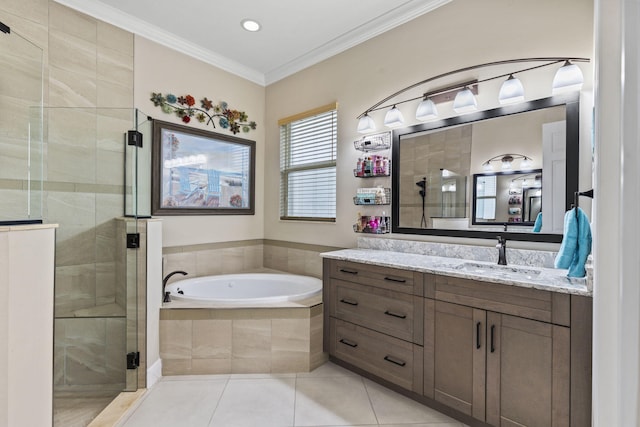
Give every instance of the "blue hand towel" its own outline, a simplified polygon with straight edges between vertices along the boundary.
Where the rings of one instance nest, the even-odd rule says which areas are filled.
[[[591,251],[592,237],[590,225],[587,217],[583,210],[579,207],[567,211],[564,218],[564,234],[560,249],[555,260],[555,268],[568,269],[567,277],[582,277],[586,276],[585,263]]]
[[[533,232],[540,232],[542,227],[542,212],[539,212],[535,220],[534,226],[533,228]]]

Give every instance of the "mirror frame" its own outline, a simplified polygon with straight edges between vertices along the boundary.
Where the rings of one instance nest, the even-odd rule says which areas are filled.
[[[579,91],[573,92],[521,103],[429,122],[393,130],[392,135],[392,233],[403,234],[444,236],[470,238],[495,239],[499,236],[504,236],[509,240],[539,242],[561,243],[563,234],[540,233],[505,231],[462,230],[444,229],[428,229],[405,227],[400,227],[399,185],[400,179],[400,141],[402,136],[427,131],[431,131],[457,125],[465,124],[557,106],[565,105],[566,123],[566,169],[565,200],[566,210],[570,209],[574,199],[574,193],[578,191],[579,169],[579,144],[580,120]]]

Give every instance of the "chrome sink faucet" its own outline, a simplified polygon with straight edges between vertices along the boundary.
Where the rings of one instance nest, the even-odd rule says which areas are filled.
[[[497,235],[498,243],[496,247],[498,250],[499,257],[498,258],[498,265],[507,265],[506,254],[506,238]]]

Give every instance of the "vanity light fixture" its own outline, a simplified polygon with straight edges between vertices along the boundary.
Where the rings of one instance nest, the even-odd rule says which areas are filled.
[[[375,123],[373,119],[367,114],[364,114],[359,120],[357,130],[360,133],[366,133],[375,131],[376,129]]]
[[[512,170],[512,165],[514,161],[520,159],[520,170],[530,169],[532,160],[530,157],[520,154],[510,153],[506,153],[493,157],[482,164],[483,170],[486,172],[490,172],[495,171],[493,167],[492,162],[500,162],[502,170]]]
[[[514,158],[510,155],[505,155],[501,160],[501,166],[502,170],[511,170],[512,168],[511,163],[513,162]]]
[[[512,75],[514,74],[510,74],[507,80],[503,83],[499,92],[498,99],[501,105],[513,103],[520,102],[524,100],[524,88],[520,80]]]
[[[520,102],[524,100],[524,88],[521,81],[513,75],[541,68],[560,64],[564,64],[557,72],[553,81],[552,88],[553,93],[572,89],[576,90],[580,88],[584,79],[581,71],[575,62],[590,62],[590,58],[570,57],[537,57],[529,58],[510,59],[485,63],[461,68],[434,76],[408,86],[388,96],[375,104],[358,116],[358,132],[363,133],[375,131],[375,124],[369,113],[380,110],[388,110],[384,120],[385,126],[396,127],[404,124],[404,120],[396,105],[421,100],[416,110],[416,120],[424,121],[438,118],[438,111],[435,104],[453,101],[453,108],[456,113],[460,114],[478,110],[478,105],[474,94],[477,93],[479,84],[497,79],[508,79],[502,84],[498,98],[500,104]],[[421,96],[400,100],[400,96],[406,92],[458,74],[468,78],[446,88],[428,88]],[[497,75],[481,79],[470,77],[471,72],[479,69],[498,66],[503,67]],[[522,68],[503,73],[504,65],[527,64]],[[540,63],[534,65],[530,63]]]
[[[384,125],[391,128],[398,127],[404,124],[404,118],[402,114],[398,108],[394,104],[393,107],[386,113],[384,121]]]
[[[557,70],[552,83],[552,93],[555,94],[563,91],[574,90],[579,90],[582,86],[584,80],[582,72],[579,67],[568,60],[566,60],[563,66]]]
[[[477,101],[473,93],[468,87],[464,87],[461,91],[458,92],[454,100],[453,106],[453,110],[457,113],[461,114],[476,111],[477,109]]]
[[[438,112],[435,104],[431,98],[425,97],[420,103],[417,108],[416,113],[416,119],[421,121],[425,121],[434,119],[438,117]]]
[[[260,31],[261,27],[260,23],[255,20],[251,19],[242,19],[241,24],[242,28],[250,32],[255,32]]]

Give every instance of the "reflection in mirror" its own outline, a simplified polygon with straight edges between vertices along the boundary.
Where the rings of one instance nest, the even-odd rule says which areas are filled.
[[[561,242],[564,212],[570,207],[572,196],[578,185],[579,93],[568,94],[418,125],[393,131],[392,185],[393,209],[393,233],[422,234],[462,237],[492,238],[503,233],[506,224],[509,239],[518,240]],[[509,206],[509,197],[503,199],[497,192],[517,186],[519,194],[513,194],[513,203]],[[544,206],[545,215],[541,230],[534,231],[534,224]],[[423,180],[425,184],[424,198],[416,184]],[[478,185],[485,186],[483,192],[478,191]],[[492,184],[495,194],[488,192]]]
[[[472,224],[477,225],[504,225],[524,227],[532,227],[541,208],[542,202],[542,169],[529,171],[515,172],[501,172],[490,174],[474,174],[473,213]]]

